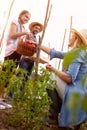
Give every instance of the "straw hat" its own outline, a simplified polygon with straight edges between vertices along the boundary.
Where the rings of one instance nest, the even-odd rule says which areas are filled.
[[[87,29],[77,30],[72,28],[71,31],[72,32],[78,35],[86,46],[87,44]]]
[[[36,25],[40,26],[40,33],[43,29],[43,25],[41,23],[37,22],[32,22],[29,26],[30,31],[32,31],[34,26]]]

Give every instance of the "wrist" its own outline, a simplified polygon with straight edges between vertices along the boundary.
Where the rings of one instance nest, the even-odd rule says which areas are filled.
[[[56,70],[54,71],[55,75],[60,76],[60,71]]]

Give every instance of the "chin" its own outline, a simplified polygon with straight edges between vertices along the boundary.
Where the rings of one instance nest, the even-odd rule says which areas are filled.
[[[68,44],[68,47],[72,47],[73,45],[72,44]]]
[[[38,32],[34,32],[35,35],[39,33]]]

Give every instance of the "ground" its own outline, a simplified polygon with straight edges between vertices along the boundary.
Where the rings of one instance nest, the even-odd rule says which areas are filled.
[[[8,109],[0,110],[0,130],[28,130],[26,129],[22,129],[21,125],[20,128],[19,126],[15,128],[9,125],[8,126],[7,120],[8,122],[8,115],[11,114],[12,110],[12,108]],[[79,129],[80,130],[87,130],[87,122],[83,123]],[[46,127],[45,130],[62,130],[58,128],[50,128]],[[76,130],[78,129],[73,129]],[[65,130],[64,128],[63,130]],[[41,130],[42,130],[42,129],[41,128]]]

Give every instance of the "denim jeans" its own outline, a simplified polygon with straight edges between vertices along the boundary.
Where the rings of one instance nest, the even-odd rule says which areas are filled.
[[[34,61],[31,60],[27,58],[23,57],[20,61],[19,64],[19,68],[22,68],[28,71],[28,74],[31,75],[33,66],[34,66]]]

